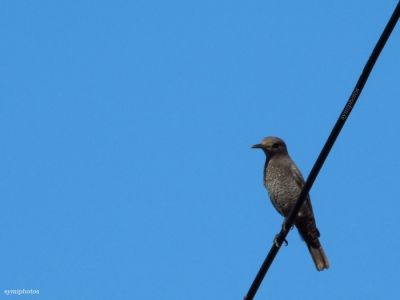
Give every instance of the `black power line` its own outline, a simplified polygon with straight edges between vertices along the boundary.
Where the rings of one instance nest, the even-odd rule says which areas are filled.
[[[400,16],[400,1],[399,1],[393,13],[370,56],[345,106],[329,136],[316,161],[310,173],[298,198],[296,204],[293,208],[288,218],[283,222],[281,231],[277,236],[270,250],[244,299],[249,300],[253,299],[261,283],[287,235],[289,230],[293,226],[295,218],[306,198],[315,180],[327,157],[334,143],[352,110],[355,105],[358,98],[383,48],[395,26]]]

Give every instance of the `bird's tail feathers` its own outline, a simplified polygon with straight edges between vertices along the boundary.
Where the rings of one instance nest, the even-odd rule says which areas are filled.
[[[315,265],[318,271],[321,271],[329,268],[329,263],[327,258],[322,247],[322,246],[315,248],[308,244],[307,245],[308,249],[311,255]]]

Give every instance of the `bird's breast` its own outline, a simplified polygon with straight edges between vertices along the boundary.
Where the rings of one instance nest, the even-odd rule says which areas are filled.
[[[265,170],[264,184],[268,192],[270,198],[276,208],[281,214],[286,215],[288,210],[290,211],[301,191],[301,190],[296,183],[295,180],[291,174],[290,169],[285,168],[285,166],[276,165],[270,163]]]

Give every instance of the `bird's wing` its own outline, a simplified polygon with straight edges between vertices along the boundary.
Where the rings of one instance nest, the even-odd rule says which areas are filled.
[[[304,185],[305,182],[303,177],[299,170],[294,163],[290,165],[292,175],[295,180],[296,183],[300,189],[302,189]],[[303,209],[302,211],[304,214],[304,211],[307,215],[312,216],[313,216],[313,211],[309,195],[308,194],[306,200],[304,204],[305,208],[305,212]]]
[[[295,180],[295,181],[298,186],[298,187],[302,189],[304,185],[304,179],[300,172],[294,163],[293,163],[289,165],[291,166],[290,167],[292,175]]]

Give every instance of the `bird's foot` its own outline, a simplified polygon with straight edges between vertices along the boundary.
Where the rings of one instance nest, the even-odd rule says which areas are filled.
[[[277,248],[279,248],[281,244],[279,242],[279,234],[277,234],[274,239],[274,243]],[[287,245],[288,247],[288,242],[285,238],[282,242],[286,248]]]

